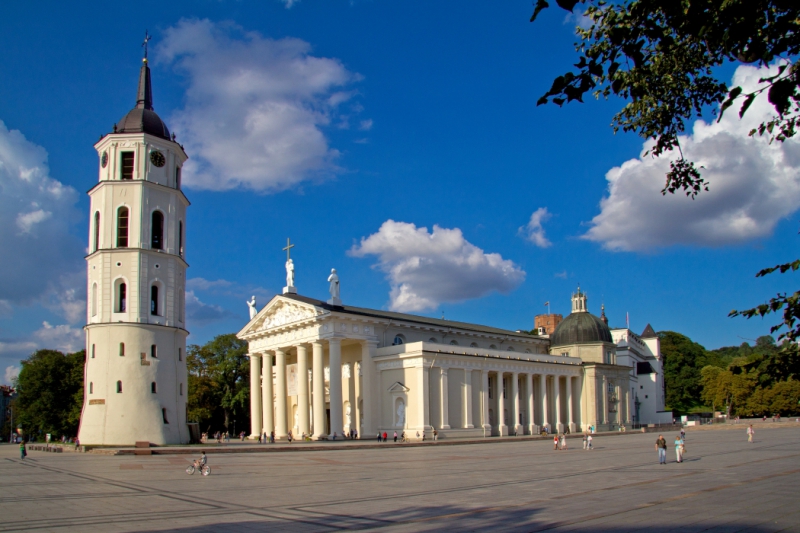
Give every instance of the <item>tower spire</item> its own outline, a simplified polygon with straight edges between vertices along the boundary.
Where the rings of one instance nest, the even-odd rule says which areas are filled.
[[[142,66],[140,70],[140,74],[137,95],[137,103],[136,108],[141,109],[153,110],[152,93],[149,67],[147,58],[148,48],[148,43],[152,37],[146,31],[144,40],[142,46],[144,49],[144,56],[142,62]]]

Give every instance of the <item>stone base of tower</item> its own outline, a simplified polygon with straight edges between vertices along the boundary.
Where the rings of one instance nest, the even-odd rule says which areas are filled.
[[[107,324],[92,324],[86,327],[87,347],[87,362],[85,370],[85,397],[78,436],[81,445],[114,446],[132,446],[138,441],[146,441],[156,445],[185,444],[191,441],[187,424],[187,377],[185,357],[186,331],[178,328],[132,323],[111,323]]]

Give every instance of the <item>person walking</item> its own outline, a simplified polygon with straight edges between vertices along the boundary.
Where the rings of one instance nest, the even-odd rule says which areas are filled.
[[[583,437],[583,449],[586,450],[587,448],[587,434],[588,433],[584,432]]]
[[[674,442],[675,448],[676,458],[678,463],[683,463],[683,453],[684,449],[683,445],[683,441],[680,437],[680,435],[677,435]]]
[[[685,429],[683,428],[681,428],[680,432],[680,436],[681,440],[685,442]]]
[[[587,436],[587,440],[588,450],[593,450],[593,438],[592,434],[590,434]]]
[[[567,442],[567,434],[565,431],[564,435],[563,433],[561,438],[562,442],[562,450],[566,450],[568,449]]]
[[[377,434],[377,441],[380,442],[381,442],[381,434],[379,431]]]
[[[27,455],[25,444],[24,440],[20,442],[20,448],[19,446],[21,460],[24,460]]]
[[[398,438],[397,432],[395,431],[394,430],[393,437],[395,443],[396,443]]]
[[[666,464],[666,459],[667,443],[663,436],[664,435],[660,435],[656,442],[655,446],[658,453],[659,460],[659,464]]]
[[[755,432],[753,427],[752,424],[748,426],[747,432],[748,440],[749,444],[754,442],[754,436]]]
[[[434,429],[433,432],[433,440],[436,441],[437,441],[438,435],[438,433],[436,429]]]
[[[556,435],[554,435],[554,450],[558,450],[559,448],[559,437],[556,433]]]
[[[387,442],[388,436],[386,432],[383,432],[382,436],[383,442]]]

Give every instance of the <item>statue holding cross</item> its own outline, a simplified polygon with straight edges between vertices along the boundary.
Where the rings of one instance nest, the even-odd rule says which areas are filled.
[[[287,246],[283,248],[287,254],[287,260],[285,265],[286,269],[286,280],[287,286],[283,290],[283,294],[290,293],[297,293],[296,289],[294,285],[294,280],[295,268],[292,260],[290,256],[290,251],[295,245],[290,243],[290,239],[287,237]]]

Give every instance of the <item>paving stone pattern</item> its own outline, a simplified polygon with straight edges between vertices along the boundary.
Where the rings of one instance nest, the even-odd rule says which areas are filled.
[[[671,445],[668,465],[658,465],[654,434],[630,434],[595,439],[595,451],[582,451],[580,438],[570,438],[568,451],[553,451],[551,442],[531,441],[407,448],[388,442],[383,450],[362,448],[294,453],[209,454],[211,476],[186,475],[187,456],[107,456],[88,454],[32,452],[21,462],[17,446],[0,445],[0,531],[119,532],[148,531],[192,532],[380,530],[385,531],[617,531],[686,532],[800,531],[800,428],[758,429],[755,444],[747,444],[744,425],[740,431],[688,432],[686,462],[677,465]],[[671,444],[675,434],[664,435]]]

